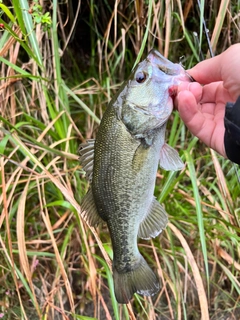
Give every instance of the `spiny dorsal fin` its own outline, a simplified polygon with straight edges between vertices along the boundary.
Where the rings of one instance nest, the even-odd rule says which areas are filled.
[[[83,169],[86,173],[86,177],[90,183],[92,180],[93,169],[94,153],[94,149],[95,139],[90,139],[85,142],[87,143],[82,143],[79,147],[80,162],[83,168]]]
[[[160,167],[166,170],[174,171],[181,170],[184,168],[184,164],[179,156],[177,151],[167,144],[165,143],[162,148],[160,152],[160,156],[159,163]]]
[[[138,237],[139,237],[143,239],[148,239],[156,237],[163,229],[165,229],[168,222],[168,217],[166,212],[162,206],[160,204],[154,197],[151,204],[151,205],[147,214],[144,219],[141,223],[139,227],[138,233]]]
[[[83,202],[82,200],[81,207],[82,211],[86,211],[83,213],[83,217],[89,224],[89,225],[94,227],[96,226],[103,221],[99,215],[97,210],[93,196],[91,186],[88,191],[84,197],[83,198]]]

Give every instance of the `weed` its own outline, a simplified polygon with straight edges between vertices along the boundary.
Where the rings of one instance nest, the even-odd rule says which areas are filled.
[[[0,305],[0,318],[7,319],[206,319],[240,318],[239,247],[240,222],[239,217],[239,169],[204,146],[186,130],[177,113],[173,113],[168,125],[167,135],[169,144],[178,149],[187,166],[181,173],[158,171],[155,193],[158,200],[163,203],[169,215],[170,223],[162,235],[151,241],[140,241],[140,250],[159,275],[162,285],[159,294],[153,298],[135,296],[129,305],[119,306],[115,300],[112,277],[110,269],[112,253],[109,235],[105,225],[96,229],[88,226],[82,218],[79,204],[88,187],[78,157],[78,146],[86,138],[94,138],[100,119],[107,103],[134,66],[153,46],[176,63],[182,56],[182,63],[188,68],[197,63],[201,52],[204,57],[208,57],[207,43],[203,32],[202,23],[206,20],[213,50],[217,54],[240,40],[239,23],[239,1],[200,1],[200,11],[193,1],[99,1],[59,2],[54,0],[52,4],[34,1],[30,7],[27,0],[14,0],[6,5],[0,2],[0,59],[1,63],[0,94]]]

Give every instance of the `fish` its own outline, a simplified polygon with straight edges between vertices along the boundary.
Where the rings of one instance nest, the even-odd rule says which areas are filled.
[[[157,50],[152,49],[144,60],[135,67],[128,78],[122,85],[107,107],[102,119],[95,139],[90,139],[80,145],[79,151],[81,164],[89,183],[89,188],[81,203],[84,218],[92,226],[96,226],[100,223],[105,222],[109,229],[113,250],[113,258],[112,267],[115,297],[119,304],[127,304],[135,293],[145,296],[155,295],[160,289],[159,279],[138,250],[138,238],[147,239],[156,237],[166,228],[168,221],[168,216],[163,206],[158,202],[154,196],[155,183],[158,166],[166,170],[180,170],[185,166],[176,150],[164,142],[167,121],[173,110],[173,101],[172,97],[178,85],[184,81],[190,82],[191,78],[180,64],[173,63],[164,57]]]

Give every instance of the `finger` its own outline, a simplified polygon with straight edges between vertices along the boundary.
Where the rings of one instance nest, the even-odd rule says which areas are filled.
[[[239,95],[240,89],[240,72],[238,71],[240,68],[240,61],[239,57],[240,53],[240,44],[233,45],[221,54],[213,58],[205,60],[199,63],[194,67],[187,72],[198,82],[202,84],[208,84],[212,82],[223,81],[223,86],[229,91],[231,96],[231,100],[235,101]]]
[[[199,83],[195,82],[190,83],[184,82],[182,82],[178,87],[178,94],[183,91],[187,90],[191,92],[194,96],[197,102],[199,102],[201,100],[202,92],[202,87]],[[176,108],[178,108],[178,95],[177,95],[174,102]]]
[[[219,82],[215,82],[208,84],[204,85],[202,91],[201,103],[216,103],[216,99],[218,99],[218,97],[217,93],[221,93],[221,90],[225,90],[223,87],[223,82],[221,81],[217,81]]]
[[[197,65],[187,71],[196,81],[202,84],[207,84],[212,82],[221,81],[222,81],[221,68],[220,69],[221,56],[216,56],[216,57],[199,62]]]
[[[181,92],[178,95],[178,109],[180,116],[186,125],[189,129],[194,135],[198,135],[198,133],[201,129],[205,120],[205,118],[198,108],[198,105],[196,100],[195,97],[192,92],[186,90]]]
[[[221,82],[216,82],[203,86],[201,100],[199,101],[201,104],[206,103],[212,103],[216,104],[216,105],[220,103],[225,105],[228,102],[234,101],[231,95],[229,94],[228,90],[225,89],[223,85],[223,82],[219,81]]]
[[[178,100],[178,107],[179,113],[182,119],[190,131],[209,147],[212,148],[221,154],[221,155],[226,156],[225,152],[223,138],[224,140],[224,134],[223,115],[214,116],[209,114],[203,113],[196,101],[194,96],[191,92],[187,91],[183,91],[179,93]],[[212,108],[209,105],[208,108]]]

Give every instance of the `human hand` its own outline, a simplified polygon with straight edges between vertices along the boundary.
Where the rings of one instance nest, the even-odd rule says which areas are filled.
[[[226,155],[224,144],[224,135],[225,131],[224,124],[225,106],[227,102],[234,102],[240,94],[240,44],[235,44],[221,54],[213,58],[201,62],[187,72],[198,82],[188,83],[183,83],[179,86],[177,96],[175,100],[175,104],[182,119],[191,132],[207,145],[225,157]]]

